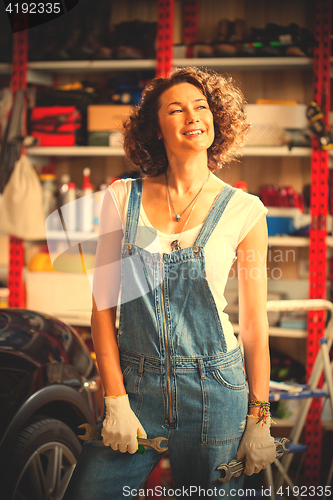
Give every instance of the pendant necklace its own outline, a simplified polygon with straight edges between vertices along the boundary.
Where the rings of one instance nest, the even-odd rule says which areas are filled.
[[[179,214],[176,213],[170,192],[167,178],[167,174],[165,171],[165,176],[166,184],[168,195],[168,204],[169,202],[169,198],[171,203],[174,214],[177,222],[179,222],[181,217],[193,203],[195,203],[209,178],[210,172],[210,170],[207,178],[198,192],[192,200],[183,211]]]
[[[209,171],[208,175],[197,195],[195,197],[191,202],[190,204],[180,216],[186,211],[189,206],[193,203],[193,205],[189,214],[187,218],[180,234],[179,233],[179,238],[171,242],[171,252],[181,250],[180,240],[182,235],[193,212],[199,197],[206,184],[208,181],[211,172]],[[170,200],[173,207],[172,200],[169,189],[167,189],[167,198],[170,218],[171,222],[172,220],[172,215],[171,213]],[[166,185],[168,186],[167,182]],[[178,222],[179,218],[177,221]]]

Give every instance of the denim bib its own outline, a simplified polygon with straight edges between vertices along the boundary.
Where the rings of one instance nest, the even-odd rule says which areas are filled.
[[[183,359],[192,358],[218,356],[228,351],[216,305],[206,277],[204,248],[219,221],[229,201],[236,190],[228,185],[223,188],[212,206],[192,247],[186,248],[167,254],[153,254],[135,245],[142,195],[142,179],[133,181],[129,200],[122,257],[122,297],[126,296],[121,305],[119,332],[119,349],[150,357],[158,364],[169,355],[176,367]],[[137,298],[129,301],[131,295]]]
[[[225,338],[216,305],[206,277],[205,264],[205,245],[220,220],[226,207],[236,190],[226,184],[215,200],[193,245],[189,247],[167,254],[151,253],[135,245],[142,197],[142,179],[133,181],[129,200],[122,256],[122,297],[126,296],[126,300],[121,302],[118,342],[122,361],[131,362],[167,375],[170,379],[180,370],[213,369],[215,365],[229,358]],[[239,355],[237,348],[232,353]],[[131,295],[136,298],[129,301]]]

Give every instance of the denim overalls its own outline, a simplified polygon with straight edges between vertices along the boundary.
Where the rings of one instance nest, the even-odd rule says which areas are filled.
[[[215,467],[236,458],[237,448],[245,426],[248,399],[240,347],[228,352],[216,306],[205,275],[204,247],[215,228],[235,190],[226,184],[214,202],[193,246],[168,254],[151,253],[135,245],[142,194],[142,179],[132,181],[122,256],[122,295],[128,297],[121,305],[118,340],[125,387],[132,407],[149,437],[167,436],[174,488],[180,498],[201,498],[208,495],[214,498],[238,497],[235,490],[241,487],[243,478],[234,478],[226,485],[219,482],[220,473]],[[100,440],[85,443],[66,496],[66,500],[111,500],[130,496],[129,491],[140,487],[163,456],[150,449],[143,455],[123,453],[104,446]],[[132,293],[133,300],[127,301]]]

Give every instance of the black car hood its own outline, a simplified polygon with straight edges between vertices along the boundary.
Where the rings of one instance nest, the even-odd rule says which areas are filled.
[[[12,351],[28,361],[36,367],[54,363],[64,363],[73,366],[82,376],[86,377],[90,374],[94,364],[89,353],[80,337],[75,330],[54,317],[24,309],[5,308],[7,309],[0,309],[0,350],[5,351]]]

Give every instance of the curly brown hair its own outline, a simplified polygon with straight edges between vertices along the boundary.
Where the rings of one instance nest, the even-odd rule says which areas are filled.
[[[124,122],[124,150],[126,155],[134,165],[138,166],[144,176],[155,176],[161,174],[167,169],[168,161],[163,141],[160,137],[160,130],[158,118],[158,111],[160,107],[160,96],[167,90],[173,86],[184,82],[192,84],[198,88],[206,98],[210,109],[213,115],[215,138],[208,150],[208,166],[211,171],[218,170],[226,163],[240,156],[245,137],[249,129],[244,109],[244,97],[241,91],[233,85],[231,77],[225,78],[212,70],[204,71],[194,67],[175,68],[167,78],[155,78],[147,85],[143,91],[141,104],[133,110],[133,114]]]

